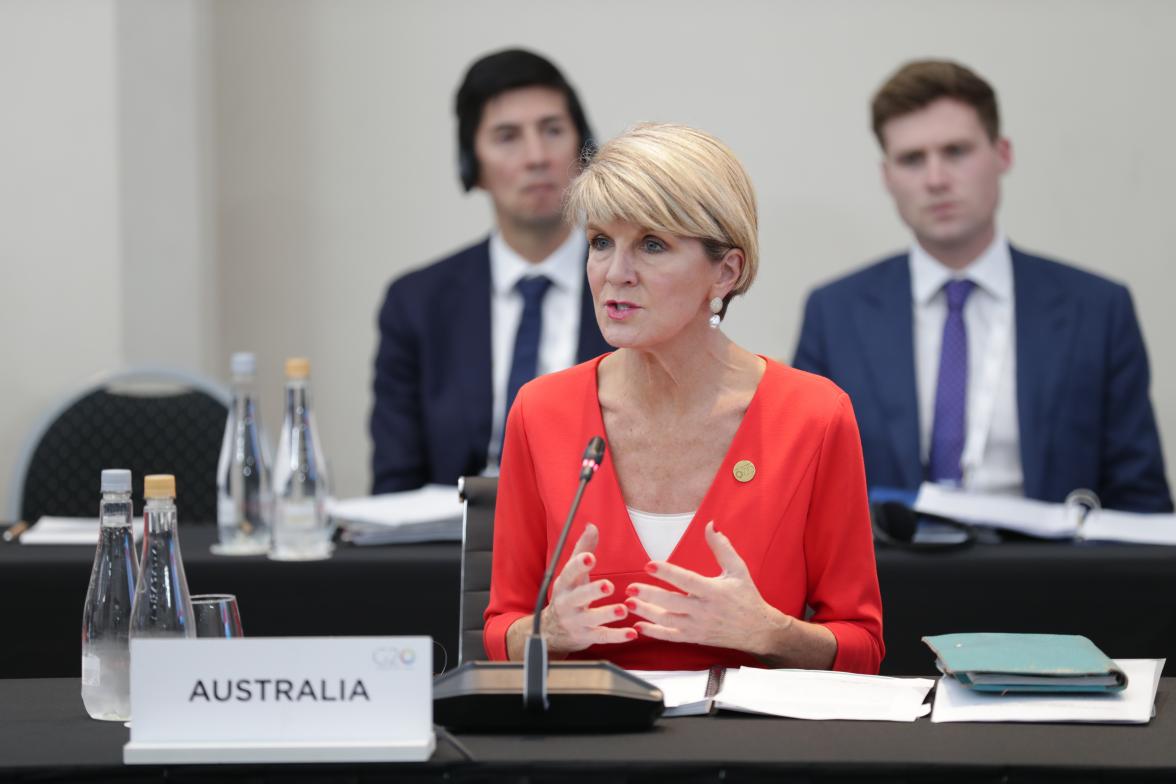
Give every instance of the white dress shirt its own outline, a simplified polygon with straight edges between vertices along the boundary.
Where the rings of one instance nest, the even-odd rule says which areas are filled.
[[[497,230],[492,234],[489,244],[491,275],[491,315],[493,418],[489,457],[490,469],[495,470],[499,457],[498,451],[505,425],[507,388],[517,331],[522,315],[523,299],[515,287],[520,278],[543,275],[553,282],[543,298],[542,321],[537,373],[543,374],[570,367],[576,363],[579,337],[581,302],[587,252],[585,233],[575,226],[566,241],[540,263],[531,263],[509,247]]]
[[[696,512],[666,514],[642,512],[631,507],[627,507],[631,520],[639,539],[651,560],[663,561],[668,559],[685,533]]]
[[[929,454],[944,324],[947,313],[945,284],[953,279],[968,279],[977,284],[965,303],[963,315],[967,333],[968,365],[966,412],[966,438],[963,456],[963,487],[979,492],[1022,495],[1023,484],[1016,399],[1015,305],[1011,254],[1007,241],[999,229],[993,241],[979,257],[958,272],[942,264],[915,242],[910,254],[921,459],[926,465]]]

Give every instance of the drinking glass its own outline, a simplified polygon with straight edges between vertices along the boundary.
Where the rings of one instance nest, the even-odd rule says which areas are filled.
[[[236,597],[231,594],[199,594],[191,596],[195,629],[197,638],[243,638],[242,626]]]

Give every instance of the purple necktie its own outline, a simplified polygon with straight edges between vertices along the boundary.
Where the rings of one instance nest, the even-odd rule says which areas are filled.
[[[962,478],[961,459],[965,441],[968,362],[967,334],[963,316],[964,305],[975,284],[968,280],[952,280],[945,285],[948,310],[944,326],[934,410],[929,459],[928,478],[933,482],[960,484]]]

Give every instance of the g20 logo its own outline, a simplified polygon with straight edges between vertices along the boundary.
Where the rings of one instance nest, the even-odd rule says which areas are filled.
[[[407,669],[412,667],[417,657],[416,651],[411,648],[399,648],[392,646],[385,646],[374,649],[372,656],[372,660],[379,669]]]

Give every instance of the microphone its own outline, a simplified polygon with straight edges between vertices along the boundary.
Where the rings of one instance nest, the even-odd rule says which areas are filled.
[[[537,594],[532,620],[532,630],[526,642],[524,657],[523,703],[526,709],[532,711],[542,711],[548,709],[547,684],[548,657],[546,642],[541,633],[541,614],[547,594],[574,518],[580,504],[584,490],[602,461],[605,447],[604,440],[599,436],[594,436],[587,445],[581,465],[580,481],[570,509],[559,537],[553,554]]]
[[[586,487],[603,460],[605,441],[599,436],[592,437],[583,456],[577,490],[537,594],[530,635],[526,641],[522,666],[516,662],[470,662],[453,671],[437,677],[434,682],[434,720],[445,727],[467,731],[582,731],[615,732],[649,728],[664,711],[662,691],[606,661],[567,661],[549,662],[546,641],[541,632],[541,614],[550,585]]]

